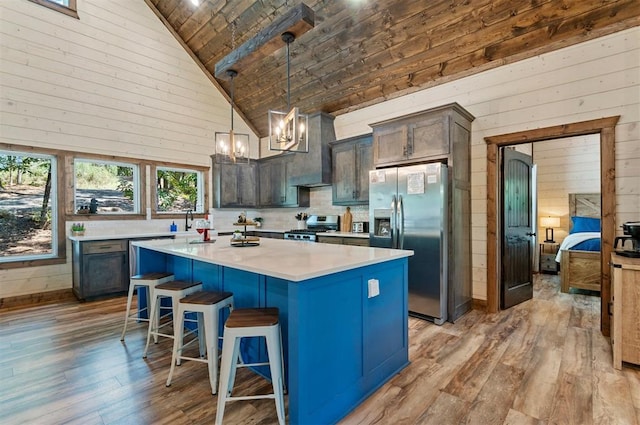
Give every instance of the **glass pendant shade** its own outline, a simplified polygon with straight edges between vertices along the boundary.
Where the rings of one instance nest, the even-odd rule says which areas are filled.
[[[308,115],[300,113],[298,108],[294,107],[288,113],[284,112],[270,110],[268,114],[269,122],[269,149],[276,151],[308,152]]]
[[[232,130],[229,132],[215,132],[216,155],[228,156],[231,160],[235,161],[238,159],[249,159],[249,134],[236,133]]]

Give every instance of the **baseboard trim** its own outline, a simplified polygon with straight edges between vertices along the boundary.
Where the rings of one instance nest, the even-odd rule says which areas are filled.
[[[472,309],[476,310],[480,310],[486,312],[487,310],[487,300],[475,299],[474,297],[472,300]]]
[[[22,308],[37,305],[76,300],[75,296],[73,294],[72,289],[65,289],[17,296],[0,298],[0,309],[4,310]]]

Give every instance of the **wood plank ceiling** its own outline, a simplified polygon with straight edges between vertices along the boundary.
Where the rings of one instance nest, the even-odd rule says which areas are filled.
[[[640,24],[640,2],[634,0],[304,0],[315,13],[315,27],[291,43],[291,103],[305,113],[322,111],[337,115],[421,89],[607,34]],[[299,1],[273,0],[200,0],[200,6],[194,6],[191,0],[145,0],[206,69],[214,82],[215,64],[232,50],[232,26],[235,26],[235,47],[239,46]],[[268,135],[267,113],[269,109],[286,110],[286,48],[282,48],[246,69],[236,69],[239,73],[235,80],[235,101],[238,110],[262,137]],[[228,81],[218,80],[217,84],[228,94],[230,89]]]

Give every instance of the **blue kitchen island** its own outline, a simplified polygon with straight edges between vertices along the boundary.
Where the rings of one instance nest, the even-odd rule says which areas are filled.
[[[283,338],[285,367],[288,396],[288,419],[291,424],[329,424],[339,421],[389,379],[408,365],[408,343],[407,260],[412,251],[266,239],[262,239],[259,246],[243,247],[231,246],[228,238],[221,237],[214,243],[198,244],[184,238],[167,241],[134,242],[139,252],[138,272],[167,271],[174,273],[177,279],[193,279],[202,281],[204,289],[233,291],[236,308],[265,307],[279,307]],[[241,347],[244,361],[263,361],[267,358],[263,340],[254,339]],[[256,371],[268,377],[268,367]]]

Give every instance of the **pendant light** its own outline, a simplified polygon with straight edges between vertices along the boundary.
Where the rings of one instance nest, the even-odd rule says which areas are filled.
[[[234,79],[237,75],[237,71],[231,69],[226,72],[230,80],[230,94],[231,116],[231,128],[228,133],[220,132],[215,133],[216,154],[229,156],[229,158],[235,163],[239,158],[249,160],[249,134],[234,133]]]
[[[308,115],[300,113],[298,107],[291,108],[290,95],[290,45],[295,39],[295,35],[290,32],[286,32],[281,35],[282,40],[286,43],[287,65],[287,112],[282,112],[273,110],[269,110],[268,114],[269,124],[269,149],[275,151],[308,152]]]

